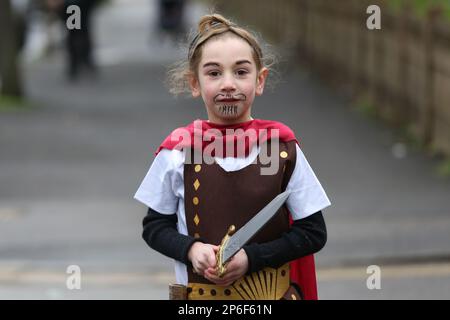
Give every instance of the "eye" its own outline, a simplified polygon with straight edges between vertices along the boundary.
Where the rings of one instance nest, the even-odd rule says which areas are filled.
[[[244,69],[240,69],[239,71],[238,69],[236,73],[240,76],[244,76],[244,75],[248,74],[248,71]]]
[[[220,72],[218,71],[212,71],[208,72],[208,75],[214,77],[215,77],[219,76]]]

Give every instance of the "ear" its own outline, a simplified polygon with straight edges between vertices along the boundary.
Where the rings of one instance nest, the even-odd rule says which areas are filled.
[[[191,93],[194,98],[201,96],[201,94],[199,82],[195,74],[192,74],[188,76],[189,78],[189,84],[191,91]]]
[[[267,68],[263,67],[260,71],[257,78],[256,95],[259,96],[263,94],[265,84],[269,71]]]

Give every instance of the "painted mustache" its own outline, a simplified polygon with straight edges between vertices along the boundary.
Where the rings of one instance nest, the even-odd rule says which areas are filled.
[[[224,102],[231,102],[244,101],[246,100],[246,96],[244,94],[240,93],[238,94],[233,95],[231,94],[219,94],[214,97],[214,101],[215,103]]]

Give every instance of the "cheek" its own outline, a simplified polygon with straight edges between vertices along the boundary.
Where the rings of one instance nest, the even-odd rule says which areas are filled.
[[[202,95],[206,98],[210,98],[211,96],[215,96],[216,92],[217,94],[217,90],[214,85],[215,84],[208,82],[206,82],[202,84]]]
[[[248,99],[252,99],[254,96],[256,92],[256,84],[254,83],[249,83],[242,86],[242,92],[246,95]]]
[[[205,88],[204,87],[203,93],[204,97],[208,99],[213,99],[217,93],[217,91],[212,88],[207,88],[209,87]]]

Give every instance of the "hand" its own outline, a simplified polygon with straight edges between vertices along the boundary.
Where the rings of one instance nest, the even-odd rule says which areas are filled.
[[[188,253],[188,258],[191,262],[194,268],[194,272],[200,275],[204,276],[205,271],[209,268],[216,268],[216,259],[215,252],[217,252],[220,247],[209,244],[207,244],[200,242],[195,242],[191,247]]]
[[[221,286],[228,286],[245,275],[248,269],[248,258],[245,250],[241,249],[228,263],[226,267],[226,271],[223,277],[221,278],[217,275],[217,271],[215,267],[214,268],[210,267],[205,271],[204,276],[205,278],[214,283]]]

